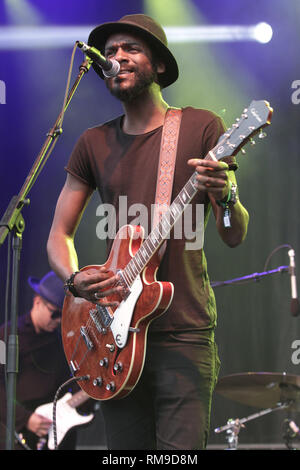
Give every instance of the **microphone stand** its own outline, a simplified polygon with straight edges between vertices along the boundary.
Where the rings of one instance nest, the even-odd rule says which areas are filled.
[[[243,424],[244,423],[257,418],[266,414],[279,410],[284,409],[289,407],[291,403],[285,402],[287,403],[277,403],[277,406],[273,408],[269,408],[262,411],[249,416],[245,418],[239,419],[234,420],[230,419],[225,426],[219,427],[215,429],[215,433],[220,433],[226,431],[227,434],[228,450],[237,450],[238,446],[238,435]],[[250,281],[260,281],[263,277],[274,274],[281,273],[290,272],[290,267],[285,265],[271,270],[258,273],[254,273],[241,277],[225,281],[220,281],[211,282],[211,287],[220,287],[235,284],[241,284],[246,283]]]
[[[6,423],[7,427],[6,442],[6,450],[14,450],[16,387],[16,381],[18,370],[18,347],[17,324],[18,310],[20,262],[22,245],[22,237],[25,227],[25,223],[22,214],[22,208],[30,203],[27,197],[37,179],[39,174],[46,162],[57,139],[62,133],[61,125],[63,116],[82,78],[88,71],[92,63],[92,59],[87,59],[79,67],[80,71],[69,93],[62,110],[55,123],[47,135],[47,138],[30,171],[18,195],[13,196],[0,222],[0,247],[3,244],[8,234],[13,232],[12,250],[13,248],[12,273],[11,304],[11,320],[10,333],[8,338],[6,372],[7,376],[6,383],[7,416]]]
[[[245,283],[251,281],[258,281],[262,278],[266,276],[275,274],[280,273],[289,272],[289,266],[279,266],[278,268],[271,270],[259,273],[255,273],[245,276],[239,278],[235,278],[230,280],[224,281],[220,281],[211,282],[211,286],[215,288],[216,287],[220,287],[229,285],[237,283]]]

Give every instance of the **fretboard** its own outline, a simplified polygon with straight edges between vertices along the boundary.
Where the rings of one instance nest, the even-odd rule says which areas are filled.
[[[82,390],[73,394],[71,398],[69,399],[67,403],[68,403],[70,407],[75,408],[79,406],[85,402],[90,398],[88,394]]]

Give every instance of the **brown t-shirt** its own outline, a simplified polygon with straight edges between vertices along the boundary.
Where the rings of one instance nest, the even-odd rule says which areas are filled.
[[[122,116],[114,120],[87,130],[81,135],[72,153],[66,168],[68,172],[93,188],[98,189],[103,203],[114,205],[116,210],[117,230],[119,224],[130,223],[137,216],[121,213],[122,208],[139,208],[133,204],[144,204],[148,209],[148,215],[155,198],[158,164],[162,127],[141,135],[128,135],[121,130]],[[167,243],[167,248],[161,263],[157,276],[159,280],[173,282],[175,290],[173,300],[168,310],[151,324],[151,331],[172,331],[177,330],[186,331],[207,329],[216,326],[216,312],[215,297],[209,282],[206,260],[203,249],[186,249],[186,242],[192,241],[184,239],[185,229],[182,224],[183,237],[173,233]],[[194,157],[203,158],[213,148],[224,131],[223,121],[210,111],[187,107],[182,109],[182,119],[179,137],[173,188],[172,200],[176,197],[194,171],[187,163],[187,160]],[[201,207],[204,215],[204,227],[207,222],[210,210],[209,200],[206,194],[198,192],[191,203],[194,211],[193,232],[197,221],[196,209]],[[237,169],[234,157],[225,159],[232,169]],[[150,215],[146,234],[150,233]],[[113,240],[108,239],[108,251]],[[198,219],[202,211],[198,210]]]

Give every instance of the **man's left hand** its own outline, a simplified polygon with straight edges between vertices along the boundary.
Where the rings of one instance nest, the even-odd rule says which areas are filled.
[[[187,161],[189,165],[194,167],[194,168],[197,173],[197,186],[199,190],[204,191],[209,193],[218,201],[222,200],[228,195],[229,189],[229,183],[228,172],[229,168],[227,163],[219,161],[214,161],[202,159],[191,159]]]

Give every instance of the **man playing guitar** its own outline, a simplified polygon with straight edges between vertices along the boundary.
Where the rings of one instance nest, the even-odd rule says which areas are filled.
[[[126,298],[129,283],[120,282],[120,273],[114,272],[105,265],[79,270],[74,237],[82,215],[95,189],[99,191],[102,202],[115,207],[117,221],[123,220],[121,197],[127,197],[127,208],[139,203],[148,209],[148,222],[151,226],[151,207],[154,203],[163,126],[169,105],[164,101],[161,90],[175,82],[178,76],[177,63],[168,47],[164,31],[158,23],[144,15],[128,15],[118,21],[97,26],[90,34],[89,44],[97,48],[106,58],[116,60],[121,66],[117,76],[105,79],[100,69],[94,68],[105,81],[109,92],[122,102],[125,114],[105,124],[88,130],[80,137],[68,162],[66,182],[59,197],[48,243],[49,261],[54,271],[65,281],[68,289],[67,302],[80,310],[83,301],[96,308],[89,308],[89,314],[96,325],[93,312],[100,313],[102,322],[98,328],[102,335],[108,334],[103,325],[107,318],[107,312],[113,312]],[[166,311],[150,323],[142,372],[136,385],[123,399],[109,400],[105,394],[101,407],[105,422],[109,449],[204,449],[207,443],[212,393],[218,376],[219,362],[214,336],[216,321],[215,298],[209,282],[203,248],[187,249],[185,236],[176,237],[172,231],[154,279],[171,282],[175,289],[164,306]],[[173,187],[173,199],[196,169],[197,174],[193,184],[198,191],[191,203],[192,213],[200,206],[204,208],[204,227],[212,207],[216,220],[216,227],[223,241],[230,247],[238,246],[246,236],[249,215],[237,196],[235,172],[237,166],[233,155],[221,161],[204,158],[216,144],[225,130],[221,119],[209,111],[187,107],[182,112]],[[88,327],[80,329],[87,353],[97,346],[97,339],[91,336]],[[89,387],[111,394],[115,385],[109,384],[104,387],[100,376]],[[72,333],[71,325],[77,321],[77,312],[68,310],[66,322],[69,337]],[[137,327],[129,326],[127,342],[144,328],[142,321]],[[82,362],[73,359],[72,352],[70,362],[76,374]],[[106,345],[109,354],[116,346],[109,341]],[[108,238],[108,253],[117,248],[112,248],[113,240]],[[103,370],[107,367],[107,357],[103,357],[101,366]],[[147,274],[142,274],[142,284],[147,285]],[[114,367],[123,367],[119,360]],[[231,219],[226,225],[224,216]],[[112,317],[108,315],[108,329]],[[197,228],[193,219],[193,231]]]

